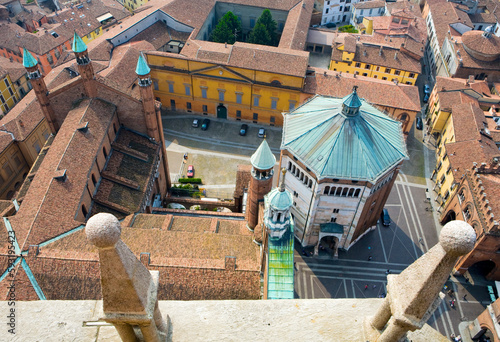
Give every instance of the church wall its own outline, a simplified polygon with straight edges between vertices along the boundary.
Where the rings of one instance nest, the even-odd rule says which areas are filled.
[[[50,104],[54,111],[54,115],[56,120],[60,128],[66,117],[68,112],[73,108],[75,101],[78,101],[86,97],[86,93],[82,82],[77,80],[69,86],[62,91],[52,92],[54,93],[49,93],[49,98]]]

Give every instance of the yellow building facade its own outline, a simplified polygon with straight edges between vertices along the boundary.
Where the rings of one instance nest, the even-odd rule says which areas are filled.
[[[103,26],[99,26],[98,28],[81,37],[84,42],[84,43],[88,44],[89,42],[102,35],[103,32],[102,27]]]
[[[147,58],[151,71],[155,96],[157,100],[162,102],[163,106],[175,110],[198,113],[225,118],[281,126],[283,122],[282,112],[288,111],[298,105],[300,100],[301,90],[304,84],[304,77],[300,77],[203,62],[170,56],[153,54],[148,54]]]
[[[18,94],[16,89],[11,80],[9,74],[6,74],[1,77],[0,84],[0,107],[3,115],[13,108],[16,103],[20,100],[19,94]]]
[[[411,71],[399,69],[392,67],[358,61],[357,60],[355,53],[345,51],[345,46],[343,44],[335,49],[342,51],[341,60],[331,59],[329,69],[340,72],[353,74],[385,80],[393,81],[397,81],[400,83],[415,85],[415,83],[419,74],[415,70]],[[394,55],[396,52],[392,52]]]
[[[452,172],[452,168],[446,150],[445,144],[455,142],[455,137],[452,117],[450,114],[444,123],[440,138],[437,142],[436,149],[436,167],[433,176],[436,181],[436,185],[435,190],[438,194],[438,198],[442,200],[441,204],[444,207],[452,197],[453,192],[455,189],[454,177]]]

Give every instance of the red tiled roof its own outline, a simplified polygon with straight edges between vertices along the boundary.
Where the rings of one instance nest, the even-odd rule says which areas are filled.
[[[70,230],[83,223],[75,220],[76,213],[80,210],[80,201],[87,183],[87,173],[81,170],[90,170],[108,130],[112,118],[115,114],[115,106],[97,99],[91,100],[82,100],[79,106],[69,112],[31,184],[18,213],[9,219],[15,231],[21,248],[25,250],[31,245],[36,245]],[[67,179],[63,181],[54,179],[56,172],[66,170]],[[89,126],[88,133],[77,131],[78,126],[87,121]]]
[[[445,144],[445,148],[449,159],[455,181],[459,182],[461,177],[465,172],[466,169],[470,169],[474,162],[480,164],[483,162],[490,162],[493,157],[500,154],[498,149],[495,144],[491,139],[484,137],[480,140],[470,140]]]
[[[455,141],[457,142],[469,140],[476,140],[481,139],[480,130],[484,129],[483,122],[486,120],[483,112],[479,106],[468,103],[462,104],[454,104],[452,107],[452,117],[455,136]]]
[[[375,105],[394,108],[399,108],[416,112],[420,110],[420,101],[417,87],[408,85],[399,84],[397,85],[392,82],[365,77],[359,77],[354,78],[352,74],[343,74],[337,78],[338,73],[333,71],[327,71],[317,68],[310,68],[316,72],[313,76],[307,76],[303,92],[311,94],[316,94],[343,97],[351,93],[354,85],[359,87],[357,91],[360,97]],[[325,71],[327,76],[324,75]]]

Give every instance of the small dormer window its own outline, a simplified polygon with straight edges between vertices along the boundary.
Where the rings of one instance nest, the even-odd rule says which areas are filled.
[[[55,32],[51,32],[51,34],[54,38],[58,38],[60,36]]]

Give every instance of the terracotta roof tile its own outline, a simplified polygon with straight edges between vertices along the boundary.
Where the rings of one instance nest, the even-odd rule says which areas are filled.
[[[55,237],[80,225],[82,223],[75,220],[75,214],[80,208],[80,201],[88,180],[87,173],[80,171],[90,169],[105,137],[112,117],[115,113],[114,105],[98,100],[83,100],[80,105],[69,112],[41,165],[27,193],[18,213],[10,219],[15,230],[19,243],[23,250],[27,249],[29,245],[36,245],[51,238]],[[66,170],[67,179],[64,181],[54,180],[56,170]],[[85,133],[76,130],[84,122],[89,122],[89,130]]]
[[[352,62],[358,62],[365,63],[387,67],[393,69],[403,70],[416,73],[420,73],[421,69],[419,61],[399,51],[399,49],[389,48],[383,48],[382,54],[380,52],[380,48],[381,47],[357,42],[355,55]],[[331,58],[334,61],[342,62],[342,51],[337,48],[333,48]],[[347,37],[345,39],[353,39]]]
[[[352,74],[343,74],[337,78],[338,73],[333,71],[326,71],[316,68],[310,68],[316,72],[313,76],[306,76],[306,80],[304,89],[304,93],[326,95],[337,97],[342,97],[346,96],[352,92],[353,86],[357,85],[359,96],[372,104],[384,107],[399,108],[416,112],[420,110],[420,101],[417,87],[408,85],[399,84],[397,85],[392,82],[365,77],[358,77],[354,78]]]
[[[385,7],[385,1],[376,0],[373,0],[369,1],[365,1],[357,3],[356,3],[352,6],[355,7],[357,9],[370,9],[374,8]]]
[[[440,1],[438,2],[430,2],[429,5],[432,16],[437,38],[440,46],[442,46],[447,33],[450,27],[450,24],[461,23],[473,29],[473,25],[468,15],[463,11],[457,8],[455,3],[451,2]]]
[[[452,105],[452,117],[455,136],[455,141],[457,142],[469,140],[476,140],[481,139],[480,130],[484,129],[483,122],[486,120],[483,112],[479,106],[468,103],[456,104]]]
[[[479,164],[483,162],[489,162],[495,156],[500,155],[499,151],[494,142],[490,139],[483,137],[481,141],[473,140],[451,143],[446,143],[445,147],[450,163],[455,181],[459,182],[466,169],[470,169],[474,161]]]
[[[15,61],[11,61],[7,58],[3,57],[0,57],[0,77],[7,75],[5,74],[9,74],[11,81],[14,82],[23,76],[27,74],[26,70],[21,63],[19,63]]]

